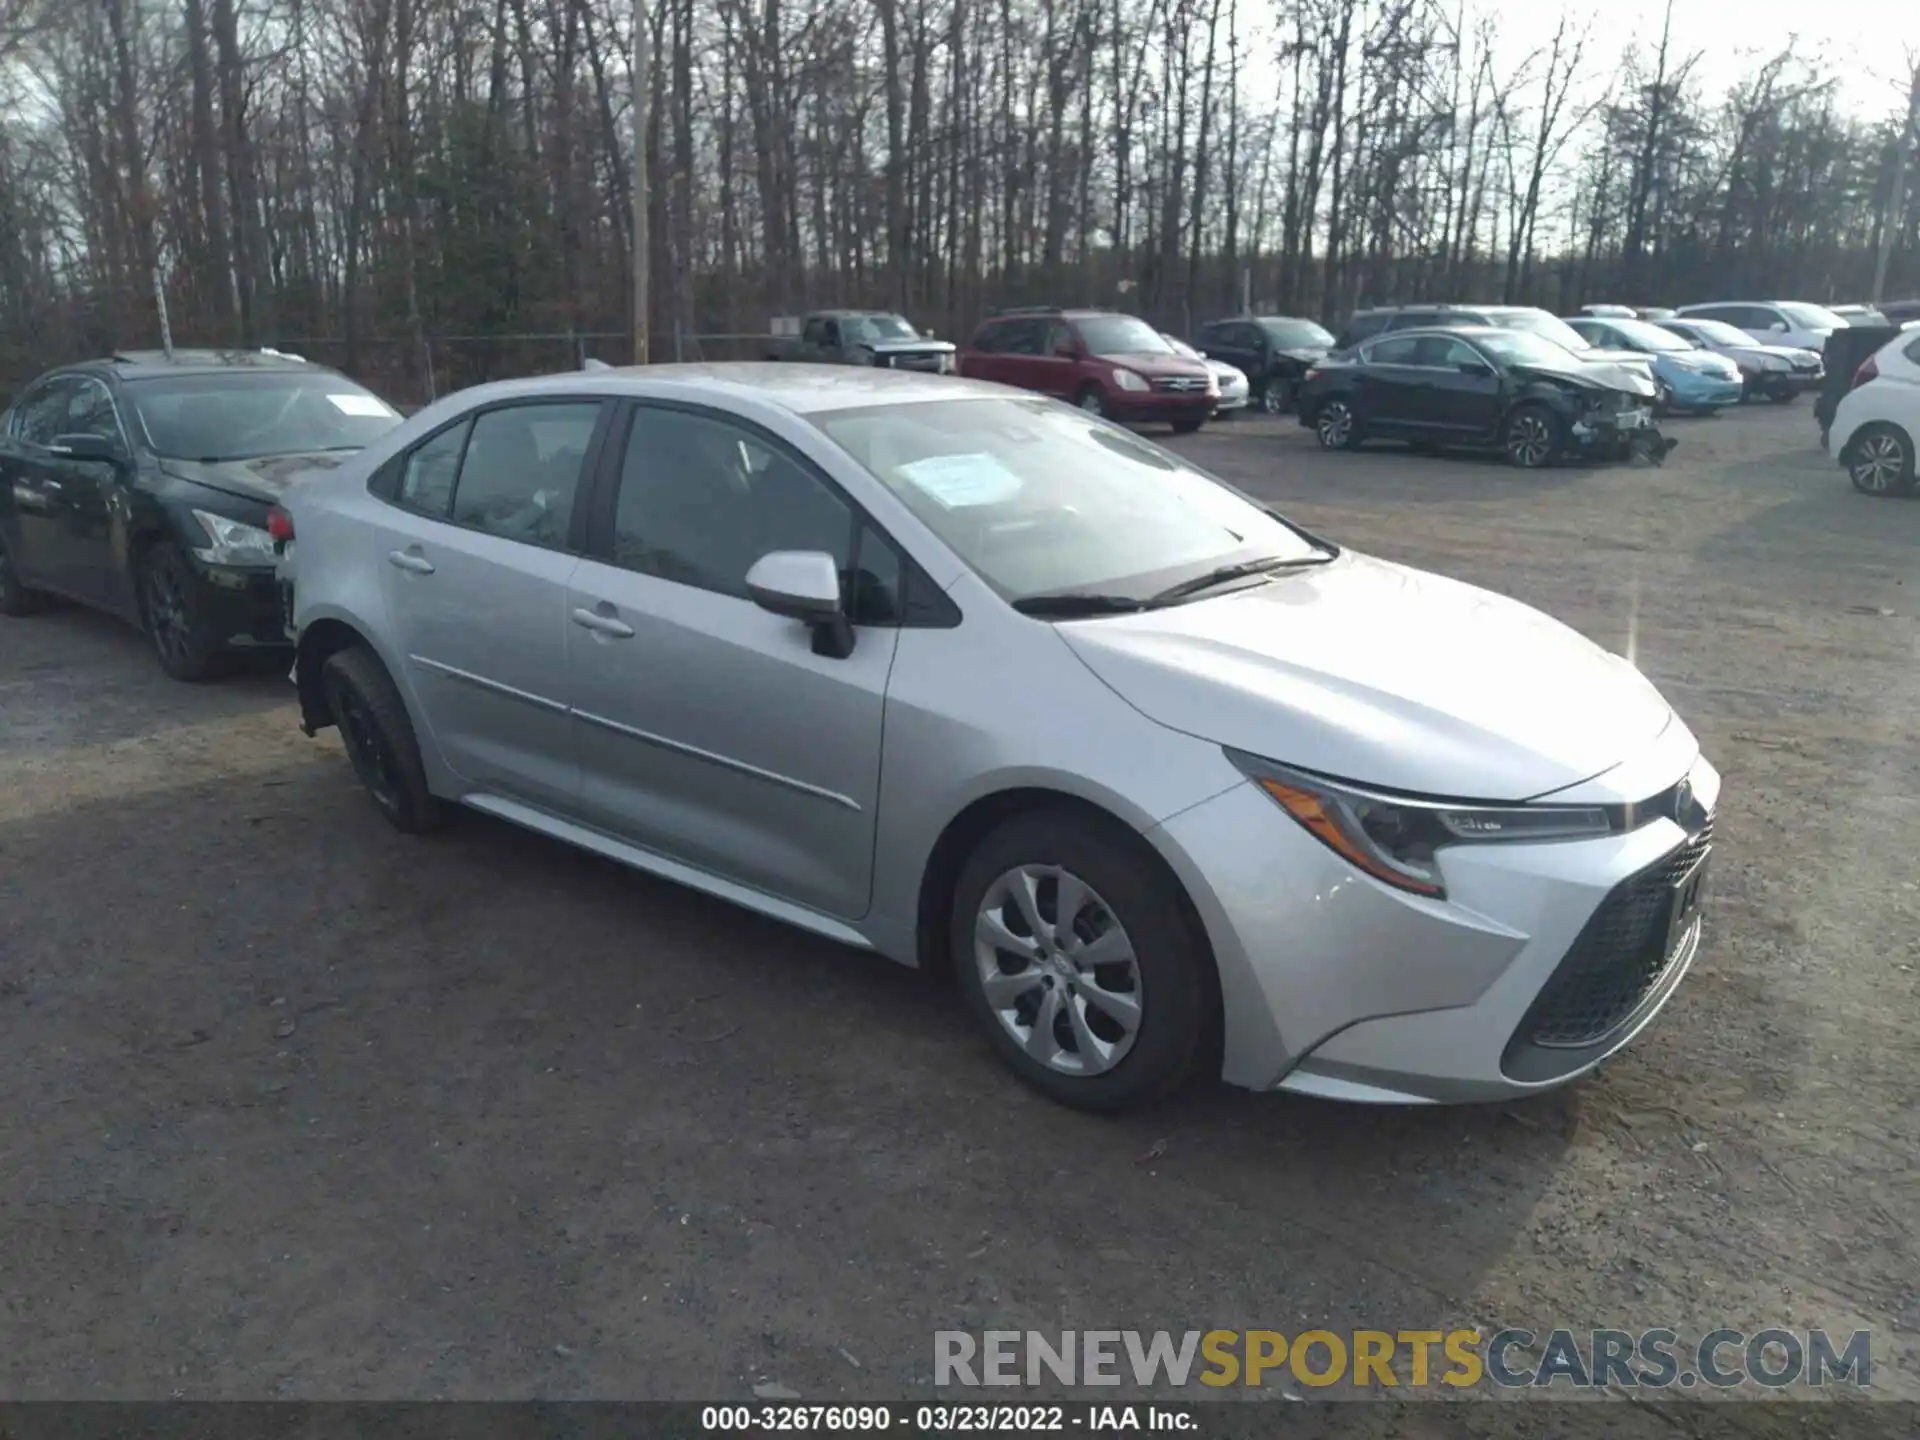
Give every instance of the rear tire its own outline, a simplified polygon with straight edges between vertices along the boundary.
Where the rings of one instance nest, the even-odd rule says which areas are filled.
[[[1845,460],[1850,479],[1857,490],[1874,498],[1887,498],[1912,493],[1916,480],[1916,458],[1913,438],[1897,426],[1885,423],[1876,423],[1865,427],[1847,443]]]
[[[173,679],[194,684],[217,676],[226,657],[222,640],[210,623],[202,603],[200,583],[185,555],[171,542],[159,541],[143,552],[137,567],[140,614],[162,670]]]
[[[1338,398],[1330,398],[1321,402],[1315,415],[1315,434],[1322,448],[1356,450],[1365,439],[1360,421],[1348,401]]]
[[[402,699],[379,658],[362,645],[353,645],[330,656],[322,669],[322,683],[327,705],[358,777],[386,819],[405,834],[432,832],[444,822],[444,809],[429,788],[415,733]]]
[[[966,1005],[1003,1059],[1023,1082],[1066,1106],[1098,1113],[1116,1113],[1152,1104],[1189,1080],[1204,1049],[1218,993],[1210,956],[1193,929],[1176,882],[1126,837],[1105,825],[1064,810],[1042,810],[1015,816],[987,836],[968,859],[957,880],[947,936]],[[1070,897],[1071,913],[1061,916],[1062,897]]]
[[[4,537],[0,537],[0,615],[12,617],[25,617],[41,609],[47,597],[22,583],[16,571]]]
[[[1559,416],[1543,403],[1527,402],[1516,407],[1508,416],[1502,430],[1501,447],[1510,463],[1524,469],[1546,468],[1559,458],[1565,444],[1565,427]]]

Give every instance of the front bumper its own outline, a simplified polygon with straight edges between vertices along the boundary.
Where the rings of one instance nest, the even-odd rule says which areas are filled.
[[[1669,379],[1670,405],[1676,409],[1717,409],[1737,404],[1745,392],[1745,386],[1739,378],[1725,379],[1702,375],[1693,375]]]
[[[1432,1103],[1501,1100],[1550,1090],[1584,1074],[1631,1041],[1668,1002],[1697,954],[1704,922],[1696,919],[1669,948],[1663,904],[1668,870],[1690,845],[1709,856],[1712,823],[1692,833],[1665,815],[1608,837],[1551,843],[1463,845],[1441,852],[1448,897],[1440,902],[1396,891],[1353,871],[1250,782],[1165,822],[1163,836],[1213,941],[1225,1010],[1223,1078],[1236,1085],[1377,1102]],[[1703,759],[1693,759],[1689,778],[1711,810],[1720,778]]]
[[[1218,397],[1202,392],[1171,394],[1109,390],[1106,401],[1106,411],[1111,419],[1141,423],[1172,423],[1178,421],[1204,420],[1213,413]]]
[[[197,602],[224,644],[235,647],[278,647],[290,644],[282,608],[282,591],[273,566],[235,566],[214,564],[194,556],[192,563],[197,582]]]
[[[1215,413],[1224,413],[1245,409],[1250,404],[1250,390],[1244,386],[1231,390],[1222,390],[1215,406]]]

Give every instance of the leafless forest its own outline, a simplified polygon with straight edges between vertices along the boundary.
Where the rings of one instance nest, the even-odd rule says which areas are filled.
[[[1846,57],[1760,59],[1724,94],[1700,83],[1699,59],[1657,33],[1625,38],[1571,18],[1537,51],[1519,54],[1467,0],[651,0],[650,239],[655,359],[684,337],[765,330],[769,316],[811,303],[889,303],[951,335],[994,304],[1044,300],[1121,305],[1178,328],[1255,303],[1330,319],[1357,303],[1420,298],[1515,298],[1560,308],[1600,297],[1672,304],[1739,290],[1863,299],[1883,262],[1887,296],[1920,291],[1920,184],[1911,184],[1920,92],[1862,76]],[[161,274],[177,343],[293,344],[408,393],[455,382],[631,352],[632,0],[0,0],[0,393],[51,361],[157,339],[153,274]],[[690,353],[722,353],[726,342],[683,340]]]

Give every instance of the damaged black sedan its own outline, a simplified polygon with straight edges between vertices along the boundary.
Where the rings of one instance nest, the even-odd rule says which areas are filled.
[[[1299,418],[1328,449],[1352,449],[1372,439],[1407,441],[1421,448],[1453,447],[1498,450],[1520,468],[1542,468],[1567,457],[1664,459],[1675,443],[1662,437],[1653,422],[1654,382],[1642,367],[1583,360],[1554,342],[1528,333],[1486,326],[1398,331],[1325,358],[1309,372],[1300,399]]]

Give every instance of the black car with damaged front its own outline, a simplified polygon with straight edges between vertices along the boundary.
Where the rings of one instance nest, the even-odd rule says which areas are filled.
[[[0,431],[0,614],[24,617],[51,596],[71,600],[124,618],[148,633],[163,670],[178,679],[199,680],[216,672],[232,649],[287,644],[267,514],[296,476],[335,465],[401,421],[389,404],[335,371],[271,351],[176,351],[170,354],[133,352],[50,371],[19,392]]]
[[[1661,437],[1651,418],[1656,385],[1641,367],[1582,360],[1554,342],[1525,332],[1487,327],[1450,327],[1392,332],[1325,358],[1309,372],[1300,396],[1299,418],[1328,449],[1351,449],[1373,439],[1405,441],[1417,446],[1497,449],[1518,467],[1540,468],[1572,455],[1622,459],[1636,453],[1662,461],[1674,443]]]

